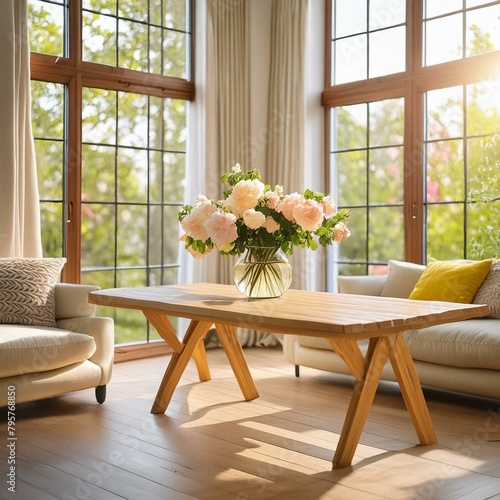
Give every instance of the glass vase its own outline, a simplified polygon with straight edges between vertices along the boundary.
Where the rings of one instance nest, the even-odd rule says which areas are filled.
[[[249,247],[236,263],[234,267],[234,279],[236,286],[240,292],[250,298],[273,298],[278,297],[284,293],[290,287],[292,279],[292,268],[287,258],[279,248],[271,247]]]

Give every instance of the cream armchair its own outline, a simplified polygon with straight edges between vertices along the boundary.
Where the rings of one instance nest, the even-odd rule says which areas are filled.
[[[57,328],[16,324],[0,324],[0,406],[5,406],[13,401],[20,403],[52,397],[83,389],[95,388],[97,403],[104,403],[106,396],[106,385],[111,379],[114,354],[114,324],[112,318],[96,317],[96,307],[88,303],[88,292],[100,289],[95,286],[57,283],[55,289],[55,313]]]

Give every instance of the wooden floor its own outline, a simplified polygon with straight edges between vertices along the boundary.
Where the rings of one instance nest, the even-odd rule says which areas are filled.
[[[381,384],[351,467],[332,471],[331,462],[352,390],[352,379],[302,367],[300,378],[296,378],[279,348],[253,348],[244,350],[261,397],[251,402],[244,401],[222,350],[213,348],[207,352],[213,380],[199,384],[194,363],[190,363],[165,414],[152,415],[149,411],[169,356],[117,363],[104,405],[96,404],[92,390],[16,407],[16,494],[7,490],[6,412],[2,410],[2,443],[0,447],[0,498],[21,500],[74,499],[116,500],[253,499],[309,500],[320,499],[350,500],[385,499],[500,499],[500,403],[457,397],[443,397],[442,393],[425,391],[439,441],[438,445],[420,447],[396,385]]]

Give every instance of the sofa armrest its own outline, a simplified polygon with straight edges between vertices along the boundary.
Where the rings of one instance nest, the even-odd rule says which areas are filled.
[[[377,296],[381,293],[387,279],[387,275],[365,275],[361,276],[338,276],[338,288],[340,293]]]
[[[114,358],[114,322],[112,318],[91,316],[86,316],[56,320],[58,328],[88,335],[93,336],[96,346],[96,351],[89,360],[101,367],[102,372],[100,385],[104,385],[109,381],[111,377]]]
[[[100,287],[92,285],[79,284],[57,283],[55,287],[55,310],[56,320],[67,318],[86,317],[95,316],[96,312],[96,305],[88,303],[88,294],[92,291],[99,290]]]

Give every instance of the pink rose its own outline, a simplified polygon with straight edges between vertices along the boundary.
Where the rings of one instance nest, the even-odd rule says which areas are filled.
[[[258,180],[242,180],[234,186],[231,193],[225,201],[225,205],[231,212],[239,217],[242,215],[245,210],[255,207],[258,203],[259,198],[263,196],[265,184]]]
[[[331,217],[337,213],[337,209],[336,205],[330,195],[323,197],[322,202],[321,201],[323,208],[324,214],[326,218],[330,218]]]
[[[202,259],[206,257],[212,250],[211,248],[206,248],[204,253],[200,253],[199,251],[195,250],[191,247],[187,247],[187,251],[195,258],[198,259]]]
[[[340,222],[334,228],[334,234],[335,232],[334,241],[341,243],[339,242],[341,242],[349,237],[351,233],[347,227],[344,223]]]
[[[310,199],[303,203],[295,206],[293,212],[293,216],[297,223],[306,231],[314,231],[320,227],[324,219],[323,206],[314,200]]]
[[[203,224],[210,238],[214,244],[221,244],[230,243],[236,240],[238,235],[236,224],[235,225],[236,218],[233,214],[220,211],[217,211]]]
[[[267,231],[269,233],[273,233],[279,229],[280,229],[280,225],[270,216],[267,216],[265,222],[263,226]]]
[[[194,207],[190,214],[183,219],[181,223],[182,228],[187,234],[189,236],[196,240],[206,241],[208,238],[208,234],[203,224],[210,218],[212,214],[218,210],[216,206],[207,202],[202,202]]]
[[[268,190],[264,195],[264,196],[266,200],[266,204],[270,209],[274,210],[277,208],[281,198],[280,194],[278,192]]]
[[[247,209],[243,214],[243,218],[245,225],[252,229],[257,229],[261,227],[264,223],[266,218],[264,214],[254,209]]]
[[[305,201],[303,195],[298,193],[294,193],[287,195],[282,199],[277,208],[277,211],[282,213],[285,218],[290,221],[294,223],[294,218],[293,213],[296,206],[303,203]]]

